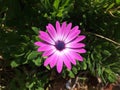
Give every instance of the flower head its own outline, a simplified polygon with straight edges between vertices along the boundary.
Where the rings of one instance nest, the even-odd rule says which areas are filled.
[[[56,23],[56,28],[51,24],[49,24],[46,26],[47,32],[41,31],[39,33],[39,37],[42,41],[35,42],[35,45],[39,46],[38,51],[39,52],[43,52],[42,56],[45,57],[47,57],[44,63],[44,66],[47,66],[49,63],[51,68],[53,68],[55,65],[59,74],[62,70],[64,64],[70,71],[71,67],[71,63],[75,65],[76,65],[76,60],[83,61],[83,57],[79,54],[84,53],[87,51],[84,49],[85,45],[86,44],[82,43],[79,42],[86,38],[85,37],[84,35],[79,35],[81,31],[78,26],[76,26],[72,28],[72,23],[66,24],[66,22],[63,22],[61,26],[57,20]]]

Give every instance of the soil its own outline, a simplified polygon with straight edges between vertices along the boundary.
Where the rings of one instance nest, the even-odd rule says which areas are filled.
[[[119,76],[117,81],[115,83],[107,84],[106,86],[102,86],[102,84],[100,83],[96,84],[96,85],[92,83],[93,84],[89,83],[84,83],[78,80],[78,81],[75,85],[75,77],[72,81],[71,79],[71,83],[68,85],[70,86],[66,86],[66,85],[69,81],[70,80],[66,80],[62,78],[60,78],[54,81],[55,82],[51,84],[53,85],[47,89],[50,90],[120,90],[120,76]]]

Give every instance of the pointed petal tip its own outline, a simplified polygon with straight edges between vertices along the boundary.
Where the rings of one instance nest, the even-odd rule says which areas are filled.
[[[48,26],[47,24],[46,29],[48,29],[49,25]]]
[[[39,34],[42,32],[40,29]]]
[[[34,45],[38,46],[37,42],[35,42]]]
[[[61,73],[62,70],[57,70],[58,73]]]
[[[60,22],[58,21],[56,21],[56,27],[60,26]]]
[[[73,65],[76,65],[76,60],[74,63],[72,62]]]
[[[57,64],[57,72],[60,73],[61,73],[63,66],[63,61],[58,61]]]
[[[59,23],[58,19],[57,21],[56,19],[56,23]]]
[[[67,23],[66,22],[66,21],[62,23],[62,28],[65,28]]]
[[[81,37],[81,40],[83,40],[87,37],[84,35],[82,35],[78,37]]]
[[[84,49],[82,53],[86,53],[87,51]]]
[[[83,34],[84,38],[86,38],[85,34],[84,36]]]
[[[44,65],[45,67],[49,64],[50,60],[47,59],[44,61]]]
[[[65,20],[62,24],[66,23],[66,22]]]
[[[82,58],[77,61],[83,62],[83,56]]]
[[[42,52],[42,51],[39,47],[37,50],[38,52]]]
[[[72,27],[72,23],[71,22],[67,25],[71,28]]]
[[[46,68],[47,65],[44,61],[44,65]]]
[[[87,51],[86,50],[82,48],[83,49],[80,49],[78,53],[86,53]]]
[[[67,68],[69,67],[66,68],[69,70],[71,70],[72,67]]]
[[[57,68],[57,72],[60,73],[62,72],[62,68]]]
[[[39,46],[40,46],[40,43],[42,42],[37,41],[39,42],[35,42],[34,45]]]

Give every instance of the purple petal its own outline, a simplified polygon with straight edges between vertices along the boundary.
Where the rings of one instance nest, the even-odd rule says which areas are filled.
[[[52,24],[47,24],[49,25],[45,27],[47,28],[48,32],[52,38],[53,39],[54,39],[56,35],[56,31]]]
[[[41,42],[38,41],[38,42],[33,43],[37,46],[41,46]]]
[[[79,26],[76,26],[72,28],[73,31],[76,30],[80,29],[79,28]]]
[[[61,34],[61,29],[59,21],[56,21],[56,26],[57,34]]]
[[[71,69],[71,64],[68,58],[64,55],[61,59],[63,59],[63,61],[66,66],[70,71]]]
[[[70,43],[66,44],[66,47],[69,48],[80,48],[85,47],[85,44],[83,43]]]
[[[68,58],[65,54],[64,50],[63,53],[64,54],[60,57],[61,61],[62,59],[64,63],[69,70],[71,69],[71,64]]]
[[[47,51],[52,49],[53,51],[54,47],[53,46],[47,45],[45,45],[47,46],[39,47],[37,51],[39,52],[43,51]]]
[[[76,43],[81,41],[87,37],[83,35],[78,36],[73,42],[72,40],[72,43]]]
[[[48,56],[54,53],[55,53],[56,50],[54,49],[50,49],[52,50],[46,51],[44,52],[42,56],[45,57],[43,56]]]
[[[66,22],[63,22],[61,28],[63,32],[66,28]]]
[[[40,38],[45,41],[51,44],[56,44],[54,42],[48,34],[48,33],[41,31],[40,32],[39,38]]]
[[[74,57],[75,58],[80,61],[83,61],[83,57],[79,54],[74,52],[71,52]]]
[[[45,66],[47,66],[53,59],[53,55],[49,57],[45,60],[44,65]]]
[[[65,40],[71,30],[72,24],[73,23],[69,23],[66,28],[63,32],[64,32],[64,35],[63,40]]]
[[[59,74],[62,70],[63,66],[63,60],[59,59],[61,58],[59,56],[57,64],[57,70]]]
[[[87,36],[81,35],[80,36],[79,35],[77,39],[80,41],[84,40],[86,37]]]
[[[69,49],[72,51],[79,53],[86,53],[86,50],[84,49]]]
[[[44,47],[42,46],[50,45],[42,42],[37,41],[39,42],[37,42],[33,43],[37,46]]]
[[[74,31],[69,34],[65,41],[67,43],[71,41],[77,37],[80,33],[80,31],[76,30],[78,31]]]
[[[72,64],[76,65],[76,60],[75,59],[69,52],[70,49],[68,49],[68,53],[65,53],[64,51],[64,53],[69,60]]]
[[[80,27],[76,26],[73,28],[72,29],[68,35],[66,39],[65,37],[65,42],[67,43],[72,40],[79,35],[80,32],[81,31],[77,29]]]
[[[54,57],[52,61],[51,63],[50,61],[50,67],[53,68],[56,64],[58,60],[58,56],[56,55],[54,55]]]
[[[63,22],[61,28],[62,32],[61,33],[61,37],[63,40],[65,29],[66,31],[66,22]]]

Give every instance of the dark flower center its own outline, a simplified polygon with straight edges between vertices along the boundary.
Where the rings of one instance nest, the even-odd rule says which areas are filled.
[[[60,51],[62,51],[65,47],[65,43],[63,41],[59,41],[59,39],[55,44],[56,49]]]

